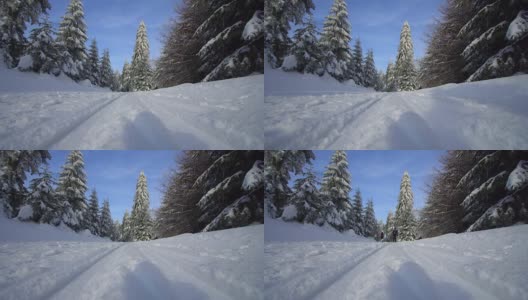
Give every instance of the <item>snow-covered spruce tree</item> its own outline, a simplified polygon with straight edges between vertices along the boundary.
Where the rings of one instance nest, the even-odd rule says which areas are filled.
[[[197,204],[203,195],[199,191],[193,188],[194,183],[200,176],[204,172],[208,169],[210,165],[220,157],[221,153],[214,151],[184,151],[177,159],[177,169],[173,170],[163,188],[163,194],[161,206],[157,211],[155,224],[156,230],[160,237],[168,237],[189,232],[199,232],[202,228],[198,221],[201,212]]]
[[[93,189],[89,199],[88,208],[85,213],[84,219],[88,230],[94,235],[100,235],[101,231],[100,225],[99,210],[99,204],[96,190]]]
[[[387,219],[385,224],[384,233],[385,237],[383,238],[387,241],[391,241],[391,239],[390,237],[395,226],[394,214],[393,214],[392,210],[390,210],[387,216]]]
[[[465,65],[463,69],[464,74],[468,77],[467,81],[475,81],[513,75],[516,72],[528,70],[528,6],[525,0],[501,1],[482,0],[472,4],[471,14],[472,18],[464,25],[458,34],[459,38],[465,42],[465,48],[462,52]]]
[[[134,52],[132,61],[130,69],[130,78],[131,91],[147,91],[151,89],[152,73],[149,60],[150,54],[148,37],[147,36],[147,30],[144,22],[142,20],[137,31]]]
[[[11,218],[17,216],[19,209],[27,195],[27,189],[24,184],[27,178],[27,173],[32,175],[37,174],[41,165],[46,163],[51,157],[48,151],[37,151],[15,150],[13,151],[0,151],[0,202],[7,217]]]
[[[198,53],[200,61],[199,73],[205,82],[245,76],[255,72],[263,72],[264,38],[264,0],[247,1],[243,0],[217,0],[209,2],[209,17],[199,26],[194,35],[198,35],[203,39],[204,43]]]
[[[60,204],[57,200],[54,193],[54,180],[46,165],[39,174],[39,176],[32,179],[29,185],[29,192],[25,202],[26,204],[19,210],[18,219],[25,221],[31,220],[30,221],[53,224],[56,225],[60,222],[58,218],[58,213],[60,210]]]
[[[363,58],[363,52],[360,40],[356,38],[356,40],[350,61],[349,72],[350,70],[350,76],[354,81],[358,85],[366,86],[365,69]]]
[[[264,10],[265,42],[265,54],[269,63],[275,68],[282,66],[284,57],[288,54],[288,50],[291,44],[291,42],[288,34],[291,28],[290,25],[291,22],[297,25],[301,24],[305,14],[310,14],[311,10],[315,8],[315,6],[312,0],[297,0],[293,1],[273,0],[267,0]]]
[[[410,27],[407,21],[405,21],[401,31],[400,40],[395,68],[396,89],[399,91],[411,91],[416,89],[416,74],[414,64],[414,53]]]
[[[117,220],[116,220],[113,222],[112,233],[110,237],[112,241],[122,241],[121,231],[122,233],[121,224],[118,220]]]
[[[265,207],[269,216],[276,218],[281,216],[289,198],[291,197],[292,190],[288,185],[290,178],[290,173],[298,174],[302,174],[303,168],[306,164],[310,164],[315,157],[313,151],[305,150],[283,150],[279,151],[265,151],[264,169],[265,183],[265,193],[264,197]]]
[[[201,192],[201,197],[197,204],[200,209],[199,223],[203,226],[201,231],[211,231],[244,226],[257,222],[264,223],[263,192],[264,183],[263,172],[264,165],[263,160],[264,151],[226,151],[205,170],[194,182],[193,188]]]
[[[103,200],[103,204],[100,215],[100,228],[99,235],[102,237],[112,237],[113,231],[113,223],[111,215],[109,203],[108,199]]]
[[[121,81],[121,73],[120,75],[119,71],[115,70],[112,75],[112,78],[110,87],[112,91],[114,91],[118,92],[122,90]]]
[[[126,242],[132,241],[131,222],[130,215],[128,211],[129,210],[126,210],[123,216],[122,224],[120,229],[121,229],[120,237],[121,235],[121,241]]]
[[[77,231],[87,228],[87,224],[83,220],[87,207],[85,194],[87,190],[86,181],[86,175],[84,169],[84,162],[82,152],[75,150],[70,152],[65,163],[62,167],[59,177],[56,193],[62,203],[61,204],[63,208],[61,220],[65,225]]]
[[[320,191],[325,196],[334,204],[336,210],[335,213],[331,212],[325,212],[327,221],[329,224],[340,231],[346,230],[354,227],[353,219],[350,217],[352,213],[352,207],[349,202],[349,194],[351,190],[351,177],[348,168],[348,162],[346,152],[338,150],[334,152],[331,158],[331,161],[324,172]]]
[[[131,72],[130,65],[127,60],[125,62],[123,66],[123,70],[121,76],[121,91],[126,92],[132,91],[131,90]]]
[[[400,187],[400,191],[398,199],[398,203],[395,216],[395,225],[398,232],[398,241],[411,241],[415,239],[415,219],[413,213],[413,202],[414,202],[412,189],[410,177],[407,171],[405,171],[402,178]]]
[[[364,73],[363,71],[364,79],[364,86],[373,88],[376,87],[377,83],[377,77],[378,75],[375,67],[374,56],[372,49],[368,50],[364,65]]]
[[[386,74],[383,73],[381,70],[377,72],[376,77],[374,88],[377,91],[385,91],[386,89],[386,81],[385,83]]]
[[[387,67],[387,68],[385,80],[385,91],[390,92],[396,91],[396,83],[395,66],[390,60]]]
[[[143,172],[141,172],[137,181],[136,190],[134,198],[134,202],[130,220],[131,235],[133,241],[145,241],[151,239],[151,221],[149,211],[149,205],[150,203],[146,177]]]
[[[27,57],[21,59],[18,68],[23,71],[31,71],[39,73],[45,73],[57,75],[61,74],[58,62],[59,59],[57,47],[54,40],[54,31],[52,26],[47,17],[46,17],[40,22],[39,26],[32,29],[30,33],[28,46],[24,52]],[[28,65],[21,66],[26,63]]]
[[[328,73],[335,78],[341,81],[348,79],[350,71],[348,67],[351,57],[349,44],[351,40],[351,28],[348,19],[348,12],[346,2],[343,0],[334,0],[334,1],[329,14],[325,20],[320,40],[320,44],[326,57],[326,63],[325,68]]]
[[[40,15],[46,14],[48,9],[51,7],[48,0],[20,1],[14,1],[2,0],[0,3],[0,47],[3,51],[4,59],[8,67],[14,67],[18,65],[18,60],[23,53],[26,46],[26,39],[24,35],[27,27],[27,23],[33,25],[37,23]]]
[[[100,85],[101,79],[101,67],[99,59],[99,53],[96,40],[94,38],[91,43],[87,59],[84,67],[86,79],[87,77],[93,85]]]
[[[317,188],[318,182],[316,177],[311,168],[305,172],[304,176],[296,180],[293,186],[293,192],[291,197],[288,201],[288,204],[285,208],[282,215],[282,219],[288,221],[294,221],[302,223],[307,223],[316,224],[320,226],[324,225],[325,221],[324,216],[320,213],[325,209]]]
[[[291,49],[289,51],[290,55],[285,58],[281,69],[288,71],[296,71],[302,73],[307,73],[316,74],[320,76],[324,75],[324,70],[322,64],[321,65],[322,54],[319,47],[317,36],[317,30],[311,15],[309,15],[303,27],[298,28],[295,32]]]
[[[111,65],[110,58],[109,49],[104,49],[103,54],[101,61],[100,72],[100,80],[99,85],[102,87],[111,87],[113,82],[113,73]]]
[[[169,87],[184,83],[193,83],[198,82],[202,79],[198,72],[197,67],[200,63],[197,53],[204,44],[203,37],[194,34],[200,26],[209,16],[207,1],[183,0],[176,8],[176,12],[177,18],[172,19],[168,27],[168,31],[163,35],[163,48],[160,56],[156,63],[156,68],[154,76],[154,80],[158,87]]]
[[[364,236],[369,237],[377,238],[378,233],[377,222],[375,215],[373,202],[371,198],[370,200],[367,201],[367,205],[365,209],[363,218],[364,220]]]
[[[362,197],[359,189],[357,189],[352,200],[351,218],[352,226],[353,229],[356,234],[366,236],[365,225]]]
[[[86,48],[85,44],[87,40],[87,30],[84,18],[84,9],[81,0],[71,0],[65,15],[62,18],[59,28],[57,39],[57,43],[59,48],[60,56],[62,58],[61,67],[65,74],[75,80],[81,80],[86,78],[83,67],[87,58]]]

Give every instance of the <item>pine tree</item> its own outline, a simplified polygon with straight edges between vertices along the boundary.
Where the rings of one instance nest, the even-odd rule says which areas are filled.
[[[70,77],[75,80],[80,80],[86,78],[83,67],[87,58],[86,48],[85,44],[87,40],[87,31],[84,19],[84,9],[81,0],[71,0],[66,13],[62,18],[59,28],[57,39],[57,41],[60,51],[60,55],[63,59],[62,64],[62,70]]]
[[[130,215],[128,211],[129,210],[126,210],[123,217],[121,228],[121,241],[127,242],[132,241],[132,232]]]
[[[84,219],[86,223],[88,231],[89,230],[94,235],[100,235],[101,230],[100,229],[99,206],[97,194],[95,189],[93,189],[89,200],[88,208],[86,211]]]
[[[395,225],[394,215],[392,211],[393,210],[390,210],[387,216],[387,218],[385,226],[385,238],[387,241],[391,241],[392,230],[393,231],[395,227]]]
[[[130,223],[132,238],[133,241],[143,241],[150,240],[151,236],[151,221],[149,211],[149,195],[147,185],[147,181],[146,177],[143,172],[141,172],[137,182],[132,213],[131,214],[131,219]]]
[[[365,66],[363,62],[363,54],[360,40],[356,38],[356,43],[355,43],[352,55],[350,62],[350,66],[349,68],[351,73],[351,77],[355,83],[359,85],[366,86],[365,69]]]
[[[32,63],[30,66],[19,68],[24,71],[29,70],[36,72],[58,75],[60,74],[60,69],[58,63],[59,57],[57,47],[53,38],[54,32],[52,26],[47,17],[41,21],[38,27],[32,28],[29,38],[29,43],[25,52],[31,59]]]
[[[111,237],[113,233],[113,223],[111,215],[109,203],[108,199],[104,199],[103,204],[101,211],[100,218],[100,230],[99,235],[102,237]]]
[[[363,208],[362,197],[359,189],[357,189],[355,194],[353,198],[351,214],[351,219],[354,232],[359,235],[365,235],[365,237],[367,233],[365,229],[365,222],[363,212]]]
[[[411,241],[415,239],[415,221],[413,213],[413,194],[411,186],[411,181],[408,172],[404,172],[401,183],[400,188],[400,193],[398,199],[398,203],[395,216],[395,225],[398,232],[398,241]]]
[[[372,87],[370,88],[376,87],[378,79],[377,78],[378,75],[375,66],[374,59],[374,55],[372,50],[368,50],[364,65],[364,86],[367,87]]]
[[[112,74],[112,78],[110,87],[112,91],[118,92],[122,90],[121,81],[121,74],[117,70]]]
[[[382,73],[384,72],[380,70],[377,73],[374,88],[377,91],[385,91],[386,89],[386,81],[385,83],[386,74]]]
[[[265,178],[265,208],[270,216],[274,218],[280,217],[287,202],[291,195],[291,189],[288,185],[290,178],[290,173],[301,174],[305,165],[310,163],[315,157],[312,151],[297,150],[285,151],[265,151],[265,161],[264,159],[265,170],[264,174]]]
[[[27,178],[27,173],[32,175],[38,173],[40,165],[45,164],[51,157],[48,151],[29,151],[15,150],[13,151],[0,151],[0,201],[7,216],[11,218],[17,216],[19,209],[27,195],[27,189],[24,184]]]
[[[272,67],[276,68],[282,66],[283,62],[283,58],[287,55],[291,42],[288,33],[290,30],[290,21],[297,25],[302,23],[303,15],[311,13],[311,10],[315,8],[315,6],[312,0],[289,1],[277,0],[267,0],[264,8],[265,44],[265,50],[268,61]]]
[[[131,90],[131,72],[130,65],[126,60],[123,66],[123,69],[121,77],[121,91],[126,92],[132,91]]]
[[[293,42],[289,56],[285,58],[282,68],[287,71],[295,71],[303,73],[308,73],[317,74],[321,76],[324,74],[324,70],[322,64],[321,65],[322,54],[319,47],[316,27],[310,14],[304,26],[296,30],[293,38]],[[290,61],[294,61],[296,63],[290,63]]]
[[[303,177],[296,180],[293,187],[294,191],[288,202],[291,207],[290,209],[286,208],[282,218],[288,221],[293,220],[298,222],[316,224],[321,226],[326,222],[320,211],[324,209],[322,201],[317,188],[318,182],[316,177],[312,170],[308,169]],[[294,210],[295,214],[289,212]]]
[[[0,2],[0,49],[3,49],[4,59],[8,67],[14,67],[18,65],[19,58],[23,54],[26,43],[26,39],[24,35],[28,23],[32,25],[37,24],[40,14],[46,14],[51,7],[48,0],[24,1],[12,1],[4,0]]]
[[[110,237],[112,241],[122,241],[121,231],[122,233],[122,231],[120,222],[117,220],[115,220],[113,224],[112,233],[111,237]]]
[[[96,40],[94,38],[90,46],[88,57],[86,61],[86,64],[84,68],[85,72],[85,75],[90,81],[93,85],[100,85],[101,81],[101,68],[99,60],[99,53]]]
[[[111,87],[113,80],[113,73],[111,65],[110,58],[109,50],[105,49],[103,52],[102,61],[101,59],[100,76],[100,86],[103,87]]]
[[[348,14],[346,2],[343,0],[334,0],[331,10],[324,23],[320,40],[320,44],[327,58],[325,67],[329,74],[339,80],[344,80],[348,78],[349,71],[347,66],[351,58],[349,44],[351,40],[350,32],[352,31],[348,19]]]
[[[371,199],[367,201],[367,205],[365,209],[364,216],[364,236],[369,237],[377,238],[378,231],[374,208],[373,203]]]
[[[416,89],[416,74],[414,66],[414,53],[410,27],[407,21],[403,25],[401,32],[397,58],[395,68],[396,87],[398,91],[411,91]]]
[[[396,82],[395,67],[394,65],[390,60],[387,67],[386,77],[385,81],[386,83],[385,91],[390,92],[396,91]]]
[[[135,45],[132,63],[130,68],[131,86],[131,91],[147,91],[151,89],[151,75],[150,58],[149,43],[147,35],[147,30],[144,22],[142,21],[139,26],[137,32]]]
[[[58,213],[60,210],[60,204],[55,197],[54,188],[55,183],[53,178],[46,165],[38,177],[32,179],[29,185],[29,192],[26,203],[31,206],[33,212],[31,218],[32,221],[57,225],[60,222]]]
[[[193,35],[202,37],[203,43],[198,52],[200,63],[198,70],[204,81],[211,81],[246,76],[254,72],[263,72],[264,30],[264,1],[218,0],[209,4],[209,17],[203,22]]]
[[[76,231],[87,228],[87,224],[83,220],[87,207],[85,194],[87,190],[86,181],[86,175],[84,171],[84,162],[82,152],[75,150],[70,152],[65,164],[63,166],[58,181],[57,196],[61,198],[62,204],[64,209],[62,218],[64,223]]]

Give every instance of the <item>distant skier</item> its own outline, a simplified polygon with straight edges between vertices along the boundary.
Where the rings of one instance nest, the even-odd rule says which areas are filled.
[[[392,232],[392,238],[393,242],[396,242],[397,240],[398,232],[397,228],[394,228]]]
[[[384,237],[384,233],[385,232],[381,231],[380,236],[380,240],[383,241]]]

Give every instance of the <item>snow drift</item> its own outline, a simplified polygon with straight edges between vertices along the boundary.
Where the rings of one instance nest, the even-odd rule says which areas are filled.
[[[528,75],[523,75],[477,82],[458,84],[450,84],[438,87],[410,92],[382,93],[307,74],[286,73],[279,70],[267,69],[265,77],[266,82],[265,113],[265,140],[267,149],[523,149],[528,147],[528,136],[525,131],[528,126]]]

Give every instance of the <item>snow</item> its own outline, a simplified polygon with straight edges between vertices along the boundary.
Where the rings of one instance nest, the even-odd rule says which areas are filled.
[[[507,40],[511,41],[515,41],[520,39],[523,36],[528,33],[528,11],[526,10],[521,10],[518,14],[516,18],[511,22],[508,28],[506,35]]]
[[[25,204],[27,205],[23,205],[20,209],[17,218],[21,220],[28,220],[32,218],[33,214],[33,207],[32,209],[31,205]]]
[[[264,174],[263,170],[264,166],[264,162],[259,160],[256,160],[252,168],[246,173],[242,184],[242,189],[246,191],[251,191],[262,184],[264,180]]]
[[[351,84],[342,84],[331,78],[320,78],[314,75],[266,69],[265,82],[265,141],[267,149],[485,149],[524,149],[528,147],[528,136],[525,131],[528,126],[528,84],[528,74],[484,81],[459,84],[449,84],[439,87],[409,92],[384,93],[358,87]]]
[[[0,69],[0,148],[5,149],[202,149],[263,149],[263,75],[258,75],[207,83],[189,84],[146,92],[124,93],[113,93],[103,89],[80,85],[72,81],[47,75]]]
[[[21,57],[18,64],[18,68],[25,70],[30,69],[33,65],[33,60],[31,56],[29,55],[25,55]]]
[[[508,178],[506,185],[506,189],[510,192],[514,192],[525,186],[528,182],[528,161],[521,160],[518,164],[515,169],[511,172]]]
[[[291,230],[294,224],[277,221],[271,225],[273,232],[285,231],[291,234],[289,242],[287,233],[281,234],[280,241],[268,239],[268,220],[266,220],[264,259],[266,263],[264,271],[264,287],[266,299],[400,299],[404,300],[425,299],[447,300],[456,299],[528,299],[528,276],[525,271],[528,264],[528,242],[525,237],[528,233],[528,224],[491,230],[459,234],[449,234],[434,238],[410,242],[390,243],[380,243],[367,240],[357,240],[345,241],[339,238],[332,239],[330,234],[322,235],[320,231],[301,225],[309,239],[305,241],[297,239],[298,230]],[[322,236],[319,241],[313,235]]]
[[[255,39],[258,36],[264,31],[264,20],[263,22],[264,15],[262,11],[256,11],[252,17],[246,24],[243,31],[242,35],[242,39],[248,41]]]
[[[38,242],[20,241],[16,242],[6,241],[4,231],[0,235],[0,294],[2,299],[178,299],[263,299],[262,281],[263,259],[263,225],[196,234],[186,234],[175,237],[144,242],[118,243],[101,240],[92,242],[83,235],[72,233],[78,237],[78,241],[63,239],[64,233],[57,230],[59,238],[54,239],[52,231],[39,231],[33,228],[33,234],[29,231],[18,235],[22,239],[38,233],[47,238]],[[19,223],[11,228],[29,224],[16,221],[10,221]],[[35,224],[36,228],[44,226]]]

